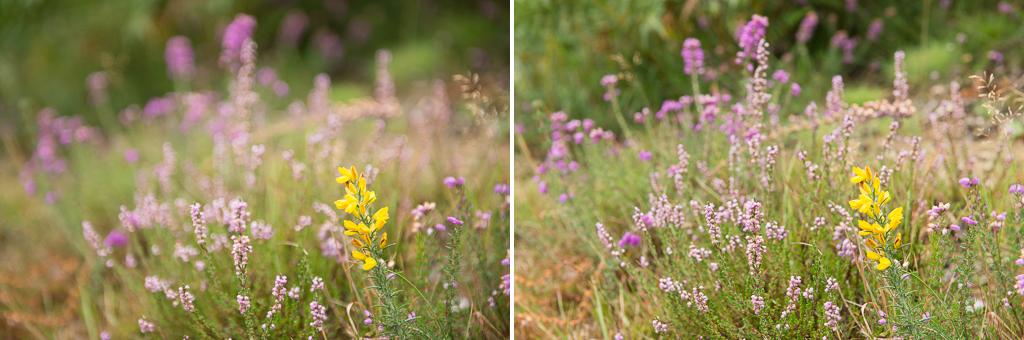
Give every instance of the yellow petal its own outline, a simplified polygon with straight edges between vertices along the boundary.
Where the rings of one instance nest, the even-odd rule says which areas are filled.
[[[359,248],[363,248],[365,245],[359,239],[355,238],[352,239],[352,244],[357,247]]]
[[[357,250],[353,250],[352,253],[353,258],[357,260],[363,260],[369,258],[367,255]]]
[[[386,232],[385,231],[382,235],[382,237],[380,243],[381,248],[385,247],[387,243],[387,238],[388,236]]]
[[[879,259],[879,263],[876,267],[877,270],[882,271],[883,271],[890,267],[892,263],[888,258],[883,257]]]
[[[363,264],[362,268],[364,271],[368,271],[372,269],[377,265],[377,261],[371,257],[367,257],[364,261],[364,266]]]
[[[900,248],[902,244],[902,233],[900,232],[899,234],[898,232],[895,240],[894,245],[896,248]]]
[[[866,251],[866,255],[868,259],[874,260],[878,260],[883,257],[879,254],[869,250],[870,251]]]

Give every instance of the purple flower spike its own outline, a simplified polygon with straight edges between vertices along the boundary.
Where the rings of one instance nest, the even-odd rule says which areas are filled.
[[[128,237],[123,233],[119,231],[115,230],[109,233],[105,239],[104,244],[111,248],[121,247],[126,245],[128,241]]]
[[[463,186],[465,182],[465,179],[461,177],[457,177],[459,178],[449,176],[444,179],[443,182],[447,187],[451,188],[455,188]]]
[[[639,246],[641,240],[640,236],[635,234],[631,232],[626,232],[622,237],[619,242],[619,248],[634,247]]]

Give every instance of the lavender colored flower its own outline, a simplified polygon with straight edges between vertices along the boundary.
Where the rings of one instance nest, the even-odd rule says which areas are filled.
[[[494,193],[499,195],[502,196],[508,196],[510,193],[510,187],[508,184],[500,183],[495,185],[494,189]]]
[[[236,275],[242,275],[244,272],[248,262],[249,256],[253,250],[249,237],[244,235],[231,235],[232,244],[232,252],[231,250]]]
[[[120,231],[116,230],[110,232],[104,240],[104,244],[108,247],[113,248],[121,247],[126,245],[128,241],[127,235]]]
[[[704,73],[703,67],[704,55],[699,39],[694,38],[687,38],[684,42],[681,52],[681,56],[684,62],[684,73],[688,75],[699,75]]]
[[[324,290],[324,282],[322,278],[318,276],[312,279],[312,283],[310,288],[310,292],[313,292],[320,291]]]
[[[174,36],[167,41],[165,52],[165,59],[167,66],[168,73],[172,78],[179,79],[187,79],[191,77],[194,72],[194,55],[190,40],[186,37],[182,36]]]
[[[254,18],[245,14],[238,14],[229,25],[225,28],[222,39],[222,45],[221,62],[226,65],[234,65],[239,64],[243,46],[245,41],[251,39],[256,26],[256,22]]]
[[[310,306],[310,312],[312,317],[312,321],[308,324],[312,327],[322,331],[323,329],[323,325],[327,318],[326,307],[320,304],[316,301],[312,301],[309,306]]]
[[[750,57],[754,57],[760,41],[764,38],[769,21],[766,17],[754,14],[751,18],[739,31],[737,35],[738,45],[742,51],[737,53],[737,64]]]
[[[618,77],[614,74],[607,74],[602,77],[600,82],[602,86],[606,87],[613,86],[618,82]]]
[[[1015,10],[1014,6],[1010,3],[1006,1],[1000,1],[997,5],[997,9],[1000,13],[1007,14],[1011,14],[1015,12]]]
[[[644,150],[642,150],[638,152],[638,157],[641,161],[645,161],[646,162],[651,160],[652,158],[652,153],[648,151]]]
[[[102,71],[96,71],[87,76],[86,80],[86,84],[89,90],[89,96],[91,101],[95,106],[106,102],[108,98],[107,97],[108,78],[106,72]]]
[[[961,221],[966,224],[969,225],[973,226],[978,224],[978,222],[969,216],[965,216],[961,218]]]
[[[134,164],[138,162],[139,158],[139,154],[137,150],[133,148],[128,148],[130,149],[125,150],[123,155],[125,160],[126,161],[131,164]]]
[[[364,310],[364,314],[363,312],[365,318],[363,322],[365,326],[366,325],[372,325],[373,323],[373,314],[368,310]]]
[[[763,297],[752,295],[751,297],[751,301],[753,308],[754,314],[757,315],[759,314],[761,310],[765,307],[765,301]]]
[[[789,80],[789,73],[784,70],[780,69],[775,71],[772,75],[772,79],[781,84],[787,83]]]
[[[640,236],[631,232],[626,232],[621,238],[618,243],[620,248],[635,247],[640,245],[641,240]]]
[[[139,320],[138,318],[138,323],[140,330],[140,332],[144,334],[151,333],[155,331],[155,325],[151,322],[147,320],[144,318],[140,318]]]
[[[461,226],[464,224],[463,221],[462,221],[457,218],[453,216],[448,216],[446,220],[448,223],[453,225],[454,226]]]
[[[179,287],[177,296],[178,294],[179,301],[182,307],[186,312],[191,313],[195,311],[194,301],[195,299],[194,295],[190,291],[190,286],[186,285],[182,287]]]
[[[799,96],[801,92],[802,88],[801,87],[798,83],[794,82],[793,82],[790,87],[790,95],[794,97]]]
[[[297,45],[300,38],[307,28],[309,23],[309,18],[305,13],[299,10],[293,10],[286,15],[282,21],[278,33],[278,38],[284,45],[293,47]]]
[[[1024,195],[1024,184],[1011,184],[1009,188],[1009,192],[1010,194],[1019,195]]]
[[[660,334],[668,332],[669,328],[668,324],[661,322],[660,320],[654,319],[652,322],[655,334]]]
[[[837,331],[838,323],[842,320],[841,313],[841,309],[838,305],[833,303],[830,301],[826,301],[823,306],[825,313],[826,319],[825,326],[833,330],[833,331]]]
[[[174,110],[176,104],[173,98],[169,97],[157,97],[149,100],[145,105],[143,109],[143,116],[150,119],[159,117],[167,114]]]
[[[456,188],[461,187],[465,184],[465,179],[461,177],[452,177],[451,176],[444,178],[443,182],[443,184],[449,188]]]
[[[796,38],[799,43],[804,44],[810,40],[819,21],[819,18],[816,12],[810,10],[804,17],[801,22],[796,34]]]
[[[866,35],[868,41],[876,41],[883,31],[884,27],[884,21],[880,18],[875,18],[869,25]]]

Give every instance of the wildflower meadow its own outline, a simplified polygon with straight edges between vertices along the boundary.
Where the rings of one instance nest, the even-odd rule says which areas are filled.
[[[515,334],[526,338],[687,339],[813,338],[1018,339],[1024,336],[1024,176],[1021,109],[1020,55],[1006,46],[1023,35],[1011,22],[1021,16],[1020,3],[935,1],[888,3],[848,1],[804,1],[799,5],[765,2],[595,2],[591,8],[526,1],[517,6],[515,258]]]
[[[510,331],[510,206],[507,83],[507,51],[472,50],[474,57],[491,66],[445,66],[462,71],[424,78],[421,68],[409,77],[408,68],[441,67],[395,55],[385,42],[358,44],[375,38],[371,23],[356,21],[342,37],[319,25],[317,11],[291,10],[278,31],[255,14],[232,13],[218,30],[173,34],[159,42],[159,53],[140,53],[135,58],[158,58],[170,89],[141,103],[118,105],[141,90],[124,85],[139,80],[129,69],[118,72],[96,71],[75,85],[90,104],[67,112],[43,105],[0,106],[21,113],[22,120],[5,115],[0,180],[0,274],[0,338],[184,339],[507,338]],[[324,69],[364,68],[365,78],[314,72],[307,78],[274,70],[284,56],[307,43]],[[324,2],[331,15],[372,7]],[[342,59],[342,45],[365,49],[368,59]],[[489,7],[471,15],[482,19],[504,9]],[[272,63],[263,61],[263,44],[271,46]],[[507,32],[486,39],[507,40]]]

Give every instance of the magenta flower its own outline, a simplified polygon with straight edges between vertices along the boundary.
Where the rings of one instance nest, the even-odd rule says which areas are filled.
[[[444,185],[448,187],[449,188],[455,188],[463,186],[465,182],[465,179],[461,177],[457,177],[459,178],[448,176],[450,177],[446,177],[443,181]]]
[[[446,220],[449,223],[455,226],[461,226],[464,224],[463,221],[462,221],[457,218],[453,216],[448,216]]]
[[[751,18],[739,31],[737,35],[738,45],[742,50],[737,55],[737,64],[747,58],[754,56],[758,43],[765,37],[766,29],[769,24],[767,17],[754,14]]]
[[[1024,195],[1024,185],[1020,184],[1012,184],[1009,188],[1009,193],[1011,194],[1020,195]]]
[[[704,56],[700,41],[694,38],[688,38],[684,41],[680,56],[684,59],[684,73],[688,75],[698,75],[703,73],[703,64]]]
[[[963,178],[962,178],[958,181],[961,186],[965,188],[970,188],[976,186],[980,184],[980,180],[977,178],[971,178],[965,177]]]
[[[253,33],[256,25],[255,18],[245,14],[239,14],[233,20],[225,29],[222,38],[222,47],[221,62],[227,65],[232,65],[237,63],[241,55],[242,48],[245,41],[251,39]]]
[[[165,60],[167,65],[168,73],[172,78],[179,79],[187,79],[191,77],[194,71],[194,55],[190,40],[186,37],[182,36],[174,36],[167,41],[165,52]]]
[[[631,232],[626,232],[620,240],[618,244],[620,248],[633,247],[639,246],[641,241],[640,236]]]
[[[801,22],[798,30],[796,36],[797,41],[802,44],[808,42],[812,36],[817,25],[819,21],[818,15],[813,11],[807,13]]]
[[[114,248],[121,247],[126,245],[128,241],[128,237],[124,233],[117,230],[114,230],[109,233],[105,239],[104,243],[107,247]]]
[[[641,161],[650,161],[652,158],[652,153],[648,151],[644,150],[640,150],[642,151],[639,151],[638,156]]]

